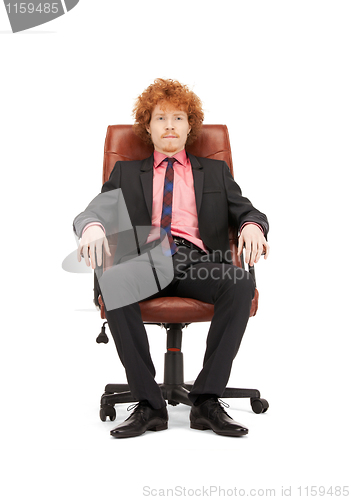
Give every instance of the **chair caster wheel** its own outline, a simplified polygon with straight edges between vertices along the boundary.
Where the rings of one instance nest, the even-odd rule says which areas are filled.
[[[106,421],[106,418],[109,417],[110,421],[114,421],[116,418],[116,411],[114,407],[110,405],[102,405],[100,409],[100,418],[103,422]]]
[[[264,399],[260,398],[254,398],[252,399],[251,400],[251,405],[253,412],[257,414],[264,413],[268,410],[269,406],[268,401]]]

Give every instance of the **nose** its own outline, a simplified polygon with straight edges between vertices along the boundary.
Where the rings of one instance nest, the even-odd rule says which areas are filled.
[[[174,129],[174,125],[172,120],[171,118],[167,118],[166,121],[166,128],[167,130],[172,129]]]

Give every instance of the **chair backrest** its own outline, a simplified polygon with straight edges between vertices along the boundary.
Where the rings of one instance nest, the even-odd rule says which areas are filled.
[[[142,317],[145,322],[184,322],[211,321],[214,311],[214,306],[194,299],[187,299],[176,297],[163,297],[140,302]],[[116,161],[142,160],[150,156],[154,150],[153,146],[145,143],[133,132],[132,125],[112,125],[108,127],[105,142],[103,168],[103,184],[108,180]],[[208,124],[203,126],[201,134],[191,146],[185,147],[188,152],[196,156],[222,160],[226,161],[233,175],[233,165],[228,130],[226,125]],[[237,237],[232,228],[228,228],[233,263],[241,268],[241,262],[236,251],[236,243]],[[255,315],[258,307],[258,293],[257,288],[251,309],[250,316]],[[100,296],[99,301],[101,308],[101,317],[105,318],[103,303]]]
[[[107,181],[114,166],[117,161],[122,161],[141,160],[150,156],[153,151],[153,146],[145,143],[133,132],[132,125],[112,125],[108,127],[105,141],[103,171],[103,183]],[[215,125],[209,124],[203,125],[201,134],[195,142],[191,146],[187,146],[186,150],[190,153],[196,156],[222,160],[226,161],[233,175],[233,165],[228,130],[226,125]]]

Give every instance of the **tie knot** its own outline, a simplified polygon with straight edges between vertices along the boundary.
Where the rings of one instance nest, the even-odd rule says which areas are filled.
[[[166,158],[166,159],[168,163],[168,165],[173,165],[176,160],[176,159],[172,157],[170,157]]]

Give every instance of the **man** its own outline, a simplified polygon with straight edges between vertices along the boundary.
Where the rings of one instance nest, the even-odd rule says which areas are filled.
[[[253,266],[264,252],[268,258],[269,248],[266,239],[269,225],[266,216],[254,208],[248,199],[243,197],[225,162],[196,157],[185,152],[185,147],[200,134],[203,117],[201,101],[188,87],[172,80],[157,79],[138,97],[134,110],[135,121],[134,130],[139,136],[154,145],[154,155],[142,161],[117,162],[101,193],[73,222],[74,230],[81,239],[78,250],[78,261],[83,255],[87,265],[101,266],[103,249],[111,255],[105,232],[111,226],[111,206],[102,203],[102,196],[111,196],[120,189],[135,233],[137,227],[150,227],[141,238],[141,248],[146,251],[159,241],[168,248],[173,268],[172,277],[164,288],[149,294],[153,296],[176,296],[194,298],[214,305],[214,314],[208,334],[203,366],[188,396],[192,404],[190,415],[190,427],[201,430],[211,429],[218,434],[228,436],[242,436],[248,433],[248,429],[234,420],[225,412],[218,399],[223,393],[230,375],[232,362],[238,350],[248,320],[255,287],[250,274],[232,265],[229,249],[228,224],[235,225],[240,233],[238,251],[239,256],[245,244],[245,261]],[[133,300],[133,288],[137,287],[131,272],[134,261],[128,259],[128,238],[121,238],[118,265],[102,275],[99,283],[104,286],[110,276],[109,287],[102,286],[102,294],[105,305],[114,286],[129,298],[123,303],[117,301],[106,308],[106,316],[118,353],[126,371],[127,379],[133,395],[139,402],[128,419],[110,432],[116,438],[139,436],[147,430],[163,430],[168,428],[168,417],[166,403],[154,378],[155,370],[150,355],[147,336],[141,317],[139,303]]]

